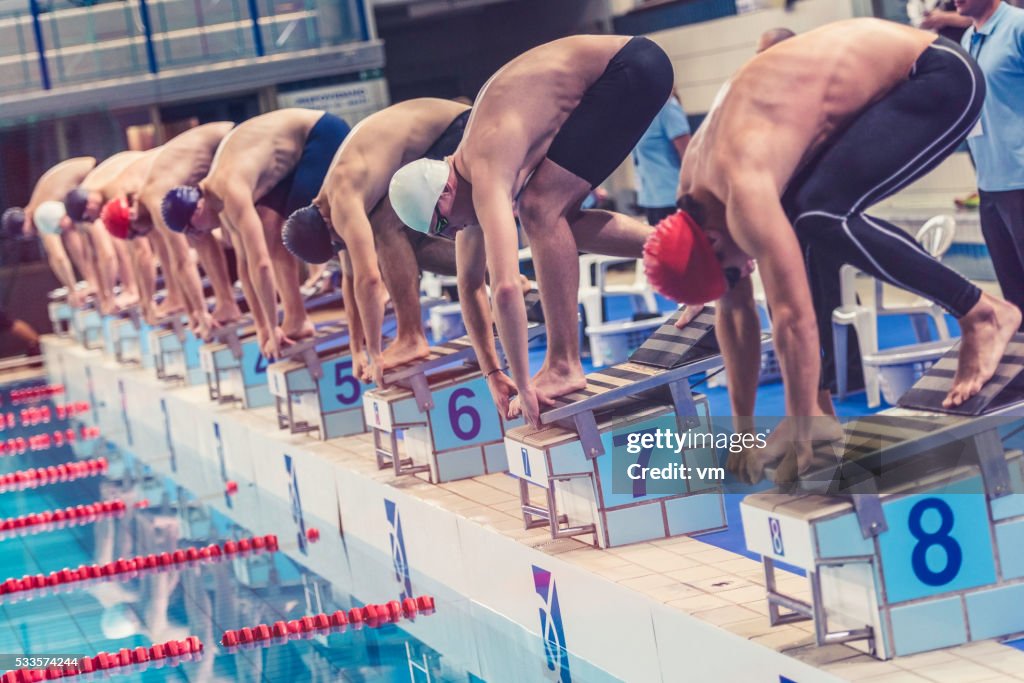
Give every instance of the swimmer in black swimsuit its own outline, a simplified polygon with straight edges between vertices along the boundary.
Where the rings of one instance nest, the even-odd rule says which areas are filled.
[[[400,170],[389,191],[395,211],[409,227],[432,234],[458,236],[456,245],[460,281],[472,282],[477,291],[460,292],[461,299],[483,295],[484,270],[490,274],[495,318],[515,384],[506,377],[491,386],[493,399],[510,418],[522,413],[532,426],[540,425],[540,405],[585,386],[578,341],[578,251],[638,258],[651,228],[640,222],[612,212],[580,209],[584,197],[608,177],[629,154],[667,100],[673,85],[673,70],[667,55],[650,39],[621,36],[574,36],[536,47],[506,65],[487,82],[477,100],[463,141],[454,155],[444,162],[418,161]],[[526,314],[519,278],[518,236],[514,210],[515,203],[532,250],[547,327],[548,347],[545,364],[535,378],[530,378],[527,349]],[[490,315],[480,322],[466,318],[478,357],[489,353],[493,343]]]
[[[719,299],[717,333],[724,352],[734,416],[752,416],[760,361],[759,327],[748,275],[755,259],[773,315],[774,340],[785,384],[787,417],[773,433],[767,447],[730,458],[730,467],[744,478],[758,480],[767,462],[786,456],[785,480],[810,466],[813,440],[837,438],[839,428],[832,420],[810,420],[828,413],[819,403],[820,343],[805,263],[820,251],[894,285],[936,301],[959,318],[962,334],[958,369],[945,405],[955,407],[974,395],[992,377],[1022,316],[1017,307],[989,295],[934,259],[903,231],[866,213],[869,208],[927,173],[953,152],[975,126],[984,100],[985,83],[980,71],[959,46],[927,32],[876,19],[854,19],[830,24],[782,42],[746,63],[723,90],[688,149],[681,173],[680,212],[651,243],[688,234],[693,244],[708,243],[702,257],[689,263],[677,253],[663,253],[652,263],[662,293],[693,305]],[[691,277],[699,264],[700,278]]]
[[[299,264],[283,245],[280,235],[282,225],[289,212],[309,203],[317,193],[333,157],[350,129],[344,121],[330,114],[306,109],[283,109],[249,119],[229,132],[219,147],[208,175],[195,187],[178,187],[167,193],[163,205],[163,216],[171,229],[208,232],[220,224],[230,233],[239,259],[239,274],[247,301],[253,315],[262,352],[268,358],[279,358],[281,347],[314,334],[299,287]],[[284,313],[281,325],[277,324],[277,294],[281,297]]]
[[[420,267],[439,274],[455,275],[455,249],[451,241],[407,229],[393,212],[386,193],[394,171],[413,158],[441,159],[454,152],[460,141],[469,115],[469,107],[449,100],[422,98],[403,102],[376,113],[359,123],[337,153],[318,196],[306,207],[294,213],[285,225],[284,242],[294,254],[310,262],[323,262],[340,250],[344,276],[342,290],[352,331],[354,374],[381,384],[384,370],[427,356],[429,349],[423,329],[419,298]],[[389,293],[395,309],[397,324],[397,338],[382,352],[382,330],[385,302]],[[370,365],[358,346],[365,335]]]

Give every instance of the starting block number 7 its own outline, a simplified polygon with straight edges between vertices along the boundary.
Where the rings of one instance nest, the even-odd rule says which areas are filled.
[[[485,378],[480,377],[472,381],[434,392],[433,397],[435,406],[430,412],[430,420],[432,425],[434,448],[439,451],[502,440],[502,432],[500,418],[490,395]]]

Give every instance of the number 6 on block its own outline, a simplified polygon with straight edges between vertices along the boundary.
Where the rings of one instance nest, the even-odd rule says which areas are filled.
[[[435,406],[430,412],[430,419],[433,435],[434,451],[441,451],[490,442],[500,441],[503,436],[500,418],[496,407],[491,399],[486,380],[481,376],[469,382],[462,383],[432,393]]]

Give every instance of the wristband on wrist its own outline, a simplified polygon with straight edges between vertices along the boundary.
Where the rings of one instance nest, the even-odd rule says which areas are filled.
[[[489,379],[492,374],[502,371],[502,368],[498,367],[500,368],[495,368],[485,374],[485,379]]]

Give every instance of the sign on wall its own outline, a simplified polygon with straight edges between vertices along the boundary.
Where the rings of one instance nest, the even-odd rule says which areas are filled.
[[[277,99],[279,108],[295,107],[322,110],[333,114],[345,120],[350,126],[354,126],[360,120],[388,106],[389,102],[386,79],[381,78],[371,79],[278,93]]]

